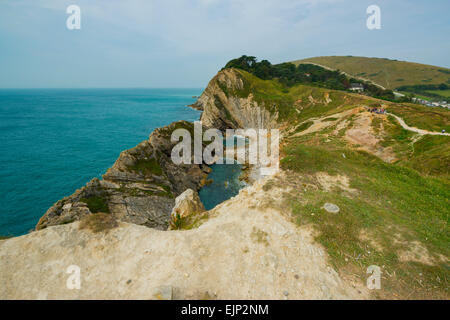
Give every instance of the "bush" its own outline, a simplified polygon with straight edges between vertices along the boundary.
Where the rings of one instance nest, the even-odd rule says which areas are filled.
[[[95,196],[87,198],[81,198],[80,201],[86,203],[91,213],[103,212],[110,213],[109,208],[105,199],[101,197]]]

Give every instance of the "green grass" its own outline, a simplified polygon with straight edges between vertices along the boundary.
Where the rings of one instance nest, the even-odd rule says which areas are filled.
[[[444,98],[450,98],[450,90],[426,90],[426,92],[433,94],[435,94],[443,97]]]
[[[321,117],[343,111],[368,102],[369,100],[364,96],[348,94],[346,92],[302,85],[295,85],[291,87],[286,87],[277,80],[263,80],[249,73],[242,70],[235,69],[241,76],[244,83],[243,89],[239,90],[227,91],[228,95],[231,95],[246,98],[251,94],[256,102],[273,114],[278,113],[278,117],[279,121],[301,122],[314,117]],[[326,103],[325,97],[327,93],[332,102]],[[314,104],[310,100],[310,96],[314,100]],[[294,110],[300,108],[300,113]]]
[[[85,198],[81,198],[80,201],[86,203],[91,213],[97,213],[99,212],[108,213],[110,212],[106,199],[102,197],[94,196],[93,197]]]
[[[446,136],[433,136],[429,135],[427,136],[423,136],[421,139],[414,143],[413,152],[407,160],[403,162],[404,165],[413,168],[422,173],[429,175],[439,176],[444,179],[450,180],[450,137]]]
[[[178,214],[177,214],[175,219],[170,221],[170,223],[172,230],[189,230],[197,228],[201,225],[208,220],[209,216],[208,213],[195,213],[186,217],[182,217]]]
[[[147,159],[138,159],[135,163],[134,165],[127,167],[132,171],[146,175],[154,175],[161,176],[163,173],[162,169],[157,159],[153,158],[149,158]]]
[[[439,132],[444,129],[448,132],[450,132],[450,110],[443,108],[432,108],[416,104],[389,104],[388,111],[404,119],[404,121],[410,126],[415,127],[422,129]]]
[[[296,128],[295,132],[300,132],[305,130],[309,128],[310,126],[314,124],[315,123],[311,121],[307,121],[302,123]]]
[[[441,263],[431,267],[421,263],[399,261],[398,250],[409,249],[402,244],[394,241],[397,234],[406,240],[419,240],[429,251],[433,257],[442,254],[446,256],[450,255],[450,231],[448,227],[450,208],[450,191],[449,184],[440,179],[422,176],[415,170],[398,165],[385,163],[376,157],[364,152],[319,145],[298,144],[293,141],[284,151],[285,155],[281,162],[282,168],[292,170],[301,177],[308,177],[317,172],[327,172],[332,175],[340,174],[350,178],[350,187],[359,190],[357,194],[350,195],[338,189],[328,192],[311,188],[289,196],[288,201],[299,224],[312,223],[319,232],[317,239],[328,251],[336,268],[356,268],[363,279],[366,267],[372,264],[384,266],[384,270],[391,274],[395,271],[397,277],[385,279],[385,284],[393,292],[403,292],[421,286],[417,281],[420,273],[425,281],[426,290],[418,290],[414,296],[429,297],[429,294],[445,295],[448,289],[448,267]],[[336,203],[340,208],[340,214],[329,214],[321,208],[325,202]],[[359,234],[366,229],[383,249],[376,248],[370,241],[362,239]],[[342,157],[343,152],[347,157]]]
[[[384,128],[384,140],[380,142],[383,147],[393,147],[393,149],[398,156],[403,156],[412,150],[411,143],[412,139],[416,134],[403,128],[393,116],[389,115],[387,116],[388,122],[384,122],[383,126]]]
[[[434,84],[446,83],[450,77],[450,69],[416,63],[392,60],[380,58],[355,57],[351,56],[326,56],[324,57],[317,57],[294,61],[295,65],[304,62],[312,62],[334,69],[338,69],[350,74],[371,80],[389,89],[393,89],[400,86],[407,85],[417,85],[425,83]],[[402,78],[404,81],[397,81]]]

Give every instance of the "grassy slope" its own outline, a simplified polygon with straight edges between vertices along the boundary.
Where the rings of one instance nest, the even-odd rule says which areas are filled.
[[[350,109],[361,106],[384,106],[391,112],[403,118],[408,125],[422,129],[439,132],[443,129],[450,133],[450,110],[439,108],[431,108],[414,104],[398,104],[384,101],[356,94],[333,90],[299,85],[287,88],[275,80],[262,80],[244,71],[238,70],[244,81],[244,89],[238,92],[231,93],[239,96],[246,97],[252,92],[255,100],[272,112],[279,112],[279,119],[283,122],[288,122],[290,127],[299,124],[297,131],[304,130],[313,123],[308,119],[329,116]],[[414,134],[401,128],[393,118],[391,125],[385,124],[385,128],[388,135],[382,143],[385,147],[390,146],[395,150],[401,153],[397,155],[403,166],[415,169],[422,174],[433,175],[440,175],[447,180],[450,175],[450,145],[448,137],[430,136],[425,137],[413,143]],[[333,101],[325,103],[326,94]],[[310,102],[310,97],[314,99],[314,103]]]
[[[435,131],[439,132],[444,129],[448,132],[450,132],[450,110],[443,108],[432,108],[416,104],[405,103],[403,104],[395,104],[391,103],[388,108],[389,112],[393,113],[404,119],[407,124],[414,127],[431,131]]]
[[[241,75],[244,81],[244,89],[237,92],[227,93],[243,97],[247,97],[251,92],[255,100],[271,112],[278,112],[280,121],[288,121],[292,124],[297,122],[301,122],[313,117],[321,117],[326,115],[344,111],[363,104],[369,105],[372,101],[372,98],[340,91],[302,85],[296,85],[288,88],[284,86],[276,80],[263,80],[251,74],[241,70],[237,70]],[[325,94],[328,94],[331,102],[325,103]],[[311,104],[310,97],[316,101]],[[296,108],[300,112],[295,111]]]
[[[371,80],[387,88],[392,89],[405,85],[434,84],[445,83],[450,79],[450,69],[441,67],[408,62],[391,60],[379,58],[354,57],[348,56],[330,56],[328,57],[317,57],[294,61],[295,65],[301,62],[313,62],[334,69],[338,69],[352,75]],[[449,73],[442,72],[438,70],[445,70]]]
[[[367,277],[366,268],[371,265],[380,266],[383,272],[382,291],[376,293],[379,297],[386,298],[442,298],[448,296],[448,265],[442,261],[433,265],[400,259],[401,252],[413,249],[413,242],[418,241],[425,247],[433,258],[439,260],[439,255],[449,256],[450,231],[448,227],[450,197],[449,184],[439,179],[420,175],[417,171],[393,164],[388,164],[367,153],[337,146],[333,142],[327,144],[325,138],[319,142],[311,136],[293,140],[284,150],[285,156],[282,161],[282,167],[293,171],[297,176],[296,180],[304,183],[305,188],[297,188],[287,196],[287,201],[292,210],[298,224],[312,224],[318,232],[316,239],[326,248],[336,269],[346,275],[353,273],[363,282]],[[339,175],[349,177],[350,187],[357,190],[354,194],[335,188],[331,191],[324,191],[313,179],[316,172],[326,172],[334,176]],[[339,206],[340,210],[339,214],[329,214],[321,208],[327,201]],[[363,233],[368,234],[366,238],[362,237]],[[413,254],[421,253],[412,250]]]
[[[332,133],[336,126],[314,133],[299,137],[284,139],[282,149],[282,167],[291,172],[289,178],[294,186],[286,197],[286,205],[291,208],[298,224],[312,224],[318,232],[317,239],[327,250],[336,269],[345,275],[354,274],[362,281],[367,279],[366,268],[373,264],[380,266],[383,272],[382,289],[374,294],[381,298],[448,298],[448,265],[440,259],[441,255],[448,257],[450,244],[448,222],[450,210],[450,191],[448,179],[450,164],[450,137],[426,136],[415,141],[416,135],[401,128],[398,123],[387,118],[383,124],[384,139],[381,143],[385,146],[391,146],[399,159],[395,164],[389,164],[370,154],[356,150],[346,143],[341,132],[335,137]],[[311,125],[310,118],[327,117],[334,121],[333,114],[363,105],[379,105],[387,102],[354,94],[300,85],[287,89],[276,81],[265,81],[239,70],[244,80],[244,89],[233,93],[239,96],[248,96],[251,92],[255,99],[272,112],[279,112],[281,121],[291,126],[302,122],[297,131],[302,131]],[[419,106],[388,103],[389,110],[403,117],[409,125],[436,131],[449,124],[449,113]],[[326,192],[314,177],[317,172],[326,172],[333,176],[341,175],[349,178],[350,186],[357,191],[353,195],[338,188]],[[413,255],[418,254],[412,244],[416,241],[427,250],[430,258],[440,262],[429,265],[422,262],[405,261],[400,258],[403,252],[411,250]],[[337,204],[342,211],[337,215],[328,214],[321,208],[326,201]],[[333,101],[327,104],[324,98],[327,93]],[[362,232],[368,234],[370,239],[361,237]],[[350,126],[353,120],[351,115],[348,119]],[[287,181],[280,185],[286,187]],[[310,96],[316,101],[311,103]]]

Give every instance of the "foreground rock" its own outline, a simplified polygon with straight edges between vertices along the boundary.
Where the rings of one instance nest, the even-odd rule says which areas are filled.
[[[122,222],[117,227],[105,233],[94,233],[85,229],[79,230],[79,222],[51,227],[24,236],[0,241],[0,299],[217,299],[352,299],[367,298],[367,292],[344,280],[328,265],[325,251],[315,243],[310,229],[296,226],[286,214],[276,209],[267,208],[264,203],[275,203],[281,192],[274,187],[269,194],[262,189],[263,184],[258,183],[241,191],[239,195],[221,204],[209,213],[210,217],[198,228],[190,230],[162,231]],[[81,289],[68,289],[66,284],[71,274],[67,274],[67,268],[72,265],[80,266]]]
[[[197,190],[205,183],[209,168],[205,165],[174,165],[170,158],[172,148],[175,144],[170,141],[171,134],[175,129],[182,128],[193,131],[193,124],[185,121],[177,121],[168,126],[156,129],[150,136],[148,140],[144,141],[134,148],[122,152],[113,166],[107,171],[102,180],[95,178],[72,195],[61,200],[52,206],[40,220],[36,226],[37,230],[43,229],[49,226],[69,223],[80,219],[85,215],[98,212],[105,212],[110,213],[119,220],[162,230],[166,230],[170,219],[170,214],[175,202],[174,198],[188,188]]]
[[[193,223],[198,215],[204,212],[205,208],[199,197],[198,193],[192,189],[188,189],[175,199],[175,205],[171,213],[171,217],[169,229],[171,230],[180,228],[184,225],[188,225]]]

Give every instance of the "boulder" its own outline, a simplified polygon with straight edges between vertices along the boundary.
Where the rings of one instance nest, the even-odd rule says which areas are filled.
[[[205,211],[204,205],[201,201],[197,192],[191,189],[187,189],[180,195],[175,199],[175,205],[171,213],[170,230],[179,229],[182,223],[186,223],[191,218]]]

